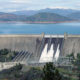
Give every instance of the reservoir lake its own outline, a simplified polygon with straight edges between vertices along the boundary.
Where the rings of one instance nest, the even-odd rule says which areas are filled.
[[[0,34],[39,34],[43,33],[48,34],[62,34],[66,33],[71,34],[80,34],[80,23],[63,23],[49,24],[33,24],[19,23],[0,23]]]

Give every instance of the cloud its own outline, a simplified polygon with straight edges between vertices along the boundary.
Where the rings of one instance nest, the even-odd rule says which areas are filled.
[[[37,10],[47,8],[53,8],[66,9],[80,9],[80,0],[45,0],[47,1],[43,0],[0,0],[0,11],[4,12],[8,11],[7,12],[15,11],[26,10],[30,10],[28,9],[33,10]]]
[[[14,3],[22,3],[20,4],[25,3],[30,3],[32,1],[28,0],[12,0],[9,2]]]
[[[57,8],[60,9],[71,9],[68,7],[56,6],[55,7],[51,6],[47,8],[55,9]]]

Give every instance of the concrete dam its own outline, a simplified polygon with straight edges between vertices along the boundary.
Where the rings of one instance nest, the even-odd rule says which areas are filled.
[[[17,51],[19,52],[17,56],[15,56],[15,58],[10,62],[17,62],[30,63],[28,62],[35,63],[33,62],[39,63],[54,62],[55,62],[60,58],[58,57],[65,56],[72,53],[76,56],[78,52],[79,54],[80,52],[80,35],[66,35],[68,34],[60,35],[46,35],[42,34],[40,35],[0,35],[0,49],[5,49],[3,48],[9,49],[13,51]]]

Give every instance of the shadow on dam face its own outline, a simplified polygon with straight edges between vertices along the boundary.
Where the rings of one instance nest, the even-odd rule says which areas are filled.
[[[69,54],[74,53],[75,57],[77,54],[78,53],[80,53],[80,36],[75,36],[77,37],[70,35],[72,36],[68,36],[67,38],[64,38],[62,34],[62,36],[51,36],[53,37],[49,36],[45,36],[47,37],[40,35],[0,35],[0,49],[5,49],[3,48],[10,49],[13,51],[19,51],[19,53],[15,58],[19,57],[17,58],[19,59],[14,59],[15,61],[18,60],[17,61],[21,60],[19,61],[24,61],[24,59],[28,62],[33,61],[35,62],[36,61],[41,63],[46,62],[51,62],[57,60],[59,60],[57,59],[61,56],[65,56]]]

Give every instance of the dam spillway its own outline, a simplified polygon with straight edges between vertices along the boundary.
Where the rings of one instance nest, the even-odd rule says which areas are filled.
[[[66,35],[68,34],[60,35],[47,35],[41,34],[43,35],[0,35],[0,49],[9,49],[13,51],[17,51],[19,52],[17,56],[15,56],[15,58],[11,61],[16,62],[26,62],[24,63],[31,62],[36,62],[40,63],[51,62],[57,61],[60,56],[65,56],[69,54],[74,53],[75,57],[77,54],[78,53],[80,53],[80,35]]]
[[[59,37],[60,38],[56,37],[55,38],[51,36],[46,38],[45,36],[44,41],[43,47],[41,51],[42,51],[40,59],[40,62],[49,62],[54,60],[58,60],[57,59],[59,56],[61,51],[61,47],[64,39]]]

